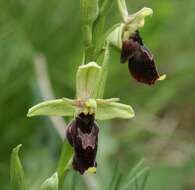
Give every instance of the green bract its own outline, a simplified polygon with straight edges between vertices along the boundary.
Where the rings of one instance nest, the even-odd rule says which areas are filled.
[[[53,100],[46,101],[36,105],[29,109],[27,116],[29,117],[34,116],[40,115],[69,116],[74,116],[75,114],[83,112],[85,114],[95,114],[97,119],[101,120],[117,118],[121,118],[126,119],[134,117],[134,112],[131,106],[123,104],[116,102],[120,100],[118,98],[106,99],[99,99],[95,96],[97,96],[97,91],[99,88],[99,79],[102,67],[98,65],[94,62],[91,62],[85,65],[81,65],[78,69],[77,74],[76,91],[77,89],[77,99],[72,100],[72,99],[65,98]]]

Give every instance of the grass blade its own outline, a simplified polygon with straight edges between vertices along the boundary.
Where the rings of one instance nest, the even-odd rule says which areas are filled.
[[[131,178],[129,182],[128,181],[125,185],[124,184],[120,190],[124,190],[128,188],[130,186],[144,174],[149,171],[149,167],[146,167],[143,169]]]

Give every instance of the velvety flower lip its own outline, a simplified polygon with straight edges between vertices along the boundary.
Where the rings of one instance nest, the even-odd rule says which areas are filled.
[[[123,41],[121,55],[121,63],[125,63],[127,61],[133,56],[136,51],[139,51],[140,47],[140,46],[144,46],[142,39],[139,34],[139,31],[137,31],[133,33],[128,40]]]
[[[98,137],[99,129],[96,124],[94,115],[90,115],[90,114],[85,115],[84,113],[80,113],[69,125],[67,129],[67,138],[69,142],[73,147],[74,149],[73,168],[78,171],[82,174],[90,168],[95,167],[97,166],[96,159],[95,161],[97,151],[98,141]]]
[[[155,83],[156,80],[159,80],[166,76],[162,76],[162,77],[158,74],[153,57],[149,50],[144,46],[143,41],[138,30],[131,35],[129,39],[123,42],[121,54],[121,63],[126,63],[124,62],[128,61],[128,64],[129,70],[133,77],[139,82],[151,85]]]

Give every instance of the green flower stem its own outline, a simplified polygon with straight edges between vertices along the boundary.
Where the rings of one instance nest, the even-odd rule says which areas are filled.
[[[101,50],[104,43],[104,39],[102,37],[103,32],[104,34],[105,17],[106,16],[102,14],[100,15],[99,15],[95,22],[94,22],[92,30],[92,40],[90,45],[88,46],[85,45],[85,64],[92,61],[96,61],[98,57],[100,54],[100,50]]]
[[[106,16],[113,2],[113,0],[105,0],[103,1],[102,1],[99,13],[99,15],[94,24],[93,31],[93,40],[95,56],[95,61],[100,56],[102,52],[102,48],[105,44],[106,37],[105,28],[105,22]]]
[[[104,51],[104,55],[102,63],[102,68],[99,79],[99,87],[97,97],[99,98],[103,98],[105,86],[107,77],[108,69],[108,64],[110,56],[110,45],[107,41],[106,46]]]
[[[94,48],[92,40],[93,36],[92,32],[93,28],[93,25],[91,24],[84,24],[82,27],[83,40],[84,46],[84,53],[85,51],[84,56],[85,54],[84,58],[85,56],[84,64],[88,64],[87,63],[94,60]]]
[[[85,60],[84,58],[84,64],[86,64],[92,61],[94,61],[96,56],[95,57],[95,52],[94,45],[92,45],[88,47],[86,46],[85,48],[84,53],[85,57],[84,55]]]
[[[92,24],[84,24],[82,27],[83,41],[86,48],[87,49],[92,46]]]
[[[97,59],[100,54],[102,48],[105,42],[104,38],[103,37],[104,32],[105,20],[105,15],[99,15],[99,16],[94,24],[93,33],[93,45],[94,43],[95,60],[97,60]]]
[[[87,63],[91,61],[96,61],[97,59],[100,55],[101,54],[102,48],[105,43],[105,41],[106,37],[104,33],[105,33],[105,21],[106,15],[110,7],[113,2],[113,0],[104,0],[100,8],[99,14],[97,18],[93,24],[92,31],[92,40],[90,45],[88,42],[88,45],[86,49],[85,50],[85,63]],[[86,35],[87,35],[87,33],[83,34]],[[89,33],[88,36],[90,36]],[[87,36],[86,37],[87,39]],[[89,43],[89,40],[88,41]]]
[[[100,10],[100,15],[105,15],[112,4],[113,2],[113,0],[104,0],[104,2],[103,2],[101,7]]]

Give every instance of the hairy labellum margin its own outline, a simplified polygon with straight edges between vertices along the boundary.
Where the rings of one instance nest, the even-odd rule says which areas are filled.
[[[137,31],[132,34],[128,40],[123,41],[121,55],[121,63],[126,63],[124,62],[128,61],[128,64],[129,70],[132,75],[138,82],[145,83],[150,85],[156,83],[154,82],[160,78],[160,76],[157,71],[153,57],[149,50],[144,46],[142,39],[139,33],[139,31]]]
[[[96,124],[94,115],[90,115],[90,114],[86,115],[83,113],[81,113],[70,123],[67,129],[67,138],[69,142],[74,149],[73,168],[78,171],[82,174],[87,170],[92,167],[96,167],[97,166],[96,159],[95,161],[97,151],[98,141],[98,137],[99,129]]]

